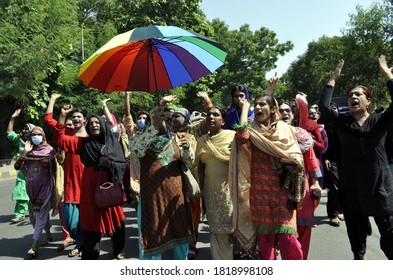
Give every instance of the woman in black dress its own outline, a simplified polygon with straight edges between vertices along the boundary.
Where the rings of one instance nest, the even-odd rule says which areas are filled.
[[[347,101],[350,114],[344,116],[331,109],[330,105],[335,83],[340,74],[345,61],[341,59],[323,91],[320,102],[321,113],[336,129],[341,147],[340,170],[340,184],[344,202],[344,213],[348,236],[355,259],[365,259],[367,234],[369,230],[368,216],[373,216],[380,233],[380,246],[388,259],[393,259],[393,178],[389,164],[385,146],[388,128],[393,122],[393,107],[392,102],[384,112],[376,113],[371,113],[372,96],[367,87],[360,85],[354,87],[347,92]],[[393,75],[391,70],[387,65],[385,56],[381,55],[379,59],[379,68],[382,75],[386,80],[391,97],[393,96]]]

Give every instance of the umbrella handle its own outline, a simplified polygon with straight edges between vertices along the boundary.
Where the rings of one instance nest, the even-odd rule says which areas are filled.
[[[150,56],[152,61],[153,73],[155,85],[155,90],[156,96],[158,100],[159,103],[160,99],[158,92],[158,87],[156,75],[155,64],[154,57],[154,53],[152,49],[152,45],[150,42],[149,46]]]

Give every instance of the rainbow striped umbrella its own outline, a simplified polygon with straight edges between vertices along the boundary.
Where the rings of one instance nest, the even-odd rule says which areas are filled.
[[[105,92],[115,92],[128,90],[135,91],[155,92],[159,90],[174,88],[194,81],[213,72],[224,63],[227,54],[219,43],[196,33],[173,26],[150,26],[134,29],[116,36],[99,49],[80,66],[79,78],[89,87],[93,87]]]

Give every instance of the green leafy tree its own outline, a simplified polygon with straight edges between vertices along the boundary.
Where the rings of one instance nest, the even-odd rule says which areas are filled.
[[[276,33],[266,28],[262,27],[254,32],[250,30],[249,25],[245,24],[237,30],[229,30],[229,26],[219,19],[213,19],[212,24],[215,31],[214,38],[223,44],[228,53],[225,65],[222,69],[219,69],[216,81],[213,87],[214,92],[219,94],[223,99],[223,103],[229,105],[231,98],[229,94],[232,87],[236,84],[245,84],[249,90],[250,94],[254,96],[262,91],[266,88],[267,82],[265,78],[267,72],[274,69],[279,55],[283,55],[294,47],[290,41],[281,44],[276,37]]]
[[[309,102],[318,102],[321,91],[340,58],[345,59],[345,65],[341,76],[336,85],[335,95],[344,95],[351,88],[359,84],[366,85],[371,90],[375,102],[375,106],[386,106],[389,99],[383,80],[378,73],[378,58],[381,54],[385,54],[389,61],[393,62],[391,55],[392,37],[392,4],[386,0],[385,3],[376,3],[366,9],[357,5],[357,13],[349,15],[349,20],[342,36],[328,37],[322,37],[318,41],[309,43],[308,48],[296,61],[292,63],[287,72],[282,79],[288,89],[280,94],[286,98],[293,98],[298,91],[302,91],[308,94]]]
[[[388,99],[388,93],[381,77],[378,72],[378,57],[382,54],[386,55],[390,62],[393,62],[391,54],[392,39],[391,24],[392,9],[387,9],[385,4],[376,3],[367,9],[357,6],[357,14],[350,15],[349,27],[343,33],[351,39],[344,58],[346,61],[345,69],[347,90],[357,84],[362,84],[367,86],[372,91],[375,102],[375,106],[385,106]]]
[[[29,118],[36,119],[40,117],[38,108],[44,108],[47,100],[49,87],[53,89],[62,86],[56,82],[62,68],[72,68],[72,64],[64,64],[65,59],[73,54],[74,40],[77,30],[76,21],[77,11],[73,1],[48,0],[44,1],[33,0],[29,1],[12,0],[1,10],[0,41],[0,74],[2,78],[0,82],[0,100],[14,99],[25,107],[25,112]],[[66,85],[70,80],[63,76],[62,83]]]
[[[74,55],[74,48],[77,42],[75,39],[78,31],[76,1],[48,0],[32,0],[28,1],[18,0],[1,1],[0,10],[0,105],[4,110],[5,117],[0,123],[1,131],[5,131],[10,116],[16,108],[22,108],[23,112],[15,125],[16,131],[27,121],[42,125],[42,118],[51,90],[58,90],[63,87],[71,87],[75,80],[74,70],[76,65],[66,60]],[[4,157],[7,152],[12,151],[2,133],[1,142],[7,144],[1,150],[0,157]],[[64,76],[59,74],[65,68]]]
[[[281,98],[287,100],[294,98],[298,91],[306,93],[310,102],[315,103],[319,98],[321,90],[325,84],[330,74],[330,73],[337,63],[339,58],[343,57],[348,38],[335,36],[336,37],[328,37],[324,36],[317,41],[312,42],[308,44],[307,51],[303,54],[294,62],[290,66],[288,70],[281,79],[286,87],[284,92],[278,91]]]

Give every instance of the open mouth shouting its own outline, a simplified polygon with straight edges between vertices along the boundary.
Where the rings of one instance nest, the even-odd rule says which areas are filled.
[[[291,120],[290,119],[288,116],[285,116],[281,118],[281,120],[287,123]]]
[[[359,101],[355,99],[356,100],[352,100],[350,103],[350,107],[360,107],[360,102]]]
[[[76,127],[80,127],[82,122],[81,121],[80,119],[73,119],[72,122],[75,128]]]

